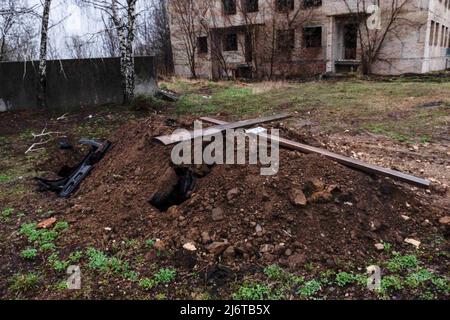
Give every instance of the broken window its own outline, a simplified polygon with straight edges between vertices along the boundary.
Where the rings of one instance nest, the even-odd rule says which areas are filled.
[[[225,35],[224,40],[224,51],[236,51],[238,50],[237,35],[236,33],[229,33]]]
[[[258,0],[244,0],[244,9],[246,13],[257,12],[259,10],[258,5]]]
[[[277,41],[277,49],[280,50],[292,50],[295,46],[295,30],[293,29],[289,29],[287,30],[278,30],[277,33],[276,37]]]
[[[321,47],[322,45],[322,27],[307,27],[303,28],[303,39],[304,47],[309,48]]]
[[[439,23],[435,23],[435,29],[434,42],[434,46],[437,46],[438,45],[439,31],[440,24]]]
[[[303,6],[304,8],[315,7],[322,6],[322,0],[303,0]]]
[[[276,7],[277,11],[282,12],[293,10],[294,10],[294,0],[276,0]]]
[[[203,53],[208,53],[208,40],[206,36],[202,36],[197,38],[197,43],[198,53],[202,54]]]
[[[236,14],[236,1],[234,0],[223,0],[223,6],[224,14],[228,15],[232,15]]]
[[[431,21],[430,33],[429,40],[429,46],[432,46],[433,44],[434,31],[435,27],[435,22],[433,21]]]

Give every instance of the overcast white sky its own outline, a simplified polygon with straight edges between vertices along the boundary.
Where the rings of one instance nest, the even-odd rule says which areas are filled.
[[[102,29],[102,25],[101,21],[98,17],[98,11],[91,9],[81,8],[76,5],[74,0],[53,0],[52,3],[50,15],[50,25],[54,25],[49,34],[50,45],[56,47],[61,58],[70,58],[65,45],[67,38],[74,35],[83,36],[86,40],[93,34],[97,33]],[[37,4],[41,4],[41,0],[28,0],[29,5]],[[41,5],[38,9],[40,14],[43,9]]]
[[[101,19],[101,12],[95,9],[90,6],[86,6],[82,8],[76,5],[77,0],[52,0],[52,4],[50,14],[50,25],[53,25],[49,32],[49,41],[50,51],[55,47],[58,53],[58,58],[72,58],[66,47],[66,42],[72,35],[81,36],[83,40],[95,41],[99,38],[92,35],[97,35],[103,28],[103,23]],[[41,0],[22,0],[27,2],[29,6],[38,4],[37,11],[42,14],[43,9]],[[151,0],[138,0],[138,7],[142,8],[144,3],[151,2]],[[36,27],[37,38],[38,40],[40,28],[38,21]],[[49,58],[52,59],[51,52],[49,53]]]

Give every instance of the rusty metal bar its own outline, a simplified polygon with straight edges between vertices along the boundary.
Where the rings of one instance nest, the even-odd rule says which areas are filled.
[[[427,188],[430,186],[431,182],[428,180],[420,178],[390,169],[366,163],[362,161],[344,156],[322,149],[279,137],[272,136],[265,133],[259,133],[258,135],[271,140],[273,139],[278,140],[280,146],[290,149],[300,151],[306,153],[316,153],[327,157],[330,159],[349,167],[360,170],[367,173],[377,174],[395,179],[417,186]],[[227,122],[207,117],[202,117],[201,120],[215,124],[222,125],[226,124]]]

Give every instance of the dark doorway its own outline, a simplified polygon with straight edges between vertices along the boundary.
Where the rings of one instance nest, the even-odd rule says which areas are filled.
[[[355,24],[346,24],[344,27],[344,59],[349,60],[356,60],[357,48],[357,25]]]

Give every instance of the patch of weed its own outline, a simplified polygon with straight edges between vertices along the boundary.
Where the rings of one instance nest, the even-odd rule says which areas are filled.
[[[300,288],[297,293],[302,297],[311,297],[317,294],[321,289],[321,283],[317,280],[313,280],[315,279],[308,281],[302,286]]]
[[[354,274],[345,272],[341,272],[336,275],[336,279],[335,279],[338,286],[343,287],[354,283],[355,281],[356,283],[356,277]]]
[[[393,258],[388,261],[386,266],[388,270],[395,273],[400,271],[417,268],[419,263],[417,257],[414,255],[403,255],[396,253]]]
[[[144,289],[147,290],[152,290],[157,284],[157,282],[153,279],[148,278],[144,278],[139,281],[139,286]]]
[[[26,292],[37,288],[41,280],[41,278],[38,274],[34,273],[28,273],[26,274],[17,274],[13,276],[10,280],[11,285],[10,283],[9,289],[14,292],[17,293]]]
[[[417,288],[420,286],[424,285],[425,283],[433,278],[433,274],[428,270],[424,268],[420,268],[418,271],[408,274],[405,280],[405,285],[406,285],[412,288]]]
[[[270,293],[270,290],[268,286],[264,284],[256,283],[248,283],[241,286],[236,293],[235,292],[232,296],[234,300],[263,300],[268,298]]]
[[[169,283],[171,282],[175,279],[176,275],[176,271],[174,269],[168,268],[162,268],[155,274],[154,278],[157,283]]]
[[[32,260],[36,258],[37,256],[37,250],[33,248],[28,248],[22,251],[21,250],[20,256],[25,259],[30,260]]]
[[[264,270],[264,272],[269,279],[276,280],[280,280],[284,275],[285,274],[283,269],[277,265],[269,265],[271,266],[267,266]]]

